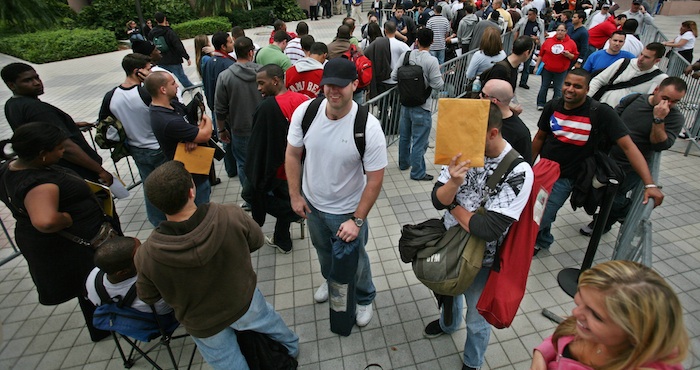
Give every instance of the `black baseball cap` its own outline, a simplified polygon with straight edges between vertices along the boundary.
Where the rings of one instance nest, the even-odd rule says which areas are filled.
[[[343,57],[338,57],[329,60],[325,65],[322,78],[320,85],[322,86],[327,85],[334,85],[342,87],[346,87],[347,86],[358,78],[357,71],[354,63]]]

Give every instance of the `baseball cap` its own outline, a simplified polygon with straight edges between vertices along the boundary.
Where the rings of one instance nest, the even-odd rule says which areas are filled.
[[[640,0],[633,0],[632,3],[632,4],[637,5],[643,4],[642,3],[642,1]]]
[[[324,67],[322,79],[320,84],[321,86],[328,85],[334,85],[342,87],[345,87],[358,78],[357,71],[354,63],[347,59],[342,57],[338,57],[329,60]]]
[[[139,40],[133,40],[132,43],[132,49],[134,53],[142,54],[148,56],[150,56],[153,51],[156,47],[154,44],[149,41]]]
[[[602,8],[609,8],[612,6],[608,3],[606,3],[602,5]]]

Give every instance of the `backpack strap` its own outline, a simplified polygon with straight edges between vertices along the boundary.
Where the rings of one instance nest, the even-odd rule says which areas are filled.
[[[606,85],[602,87],[596,92],[592,98],[598,102],[604,94],[609,91],[615,89],[612,87],[616,86],[613,83],[624,71],[629,65],[632,60],[628,58],[624,58],[620,66],[610,80],[608,80]]]
[[[324,98],[322,97],[317,97],[311,102],[307,108],[302,120],[301,126],[302,130],[302,135],[304,138],[308,131],[313,120],[317,114],[320,106]]]
[[[408,66],[409,64],[409,60],[411,53],[410,49],[409,51],[405,52],[404,60],[402,65],[404,66]]]
[[[512,170],[520,163],[524,162],[524,159],[520,157],[520,155],[515,149],[511,149],[504,157],[493,172],[488,178],[486,184],[488,192],[484,193],[484,197],[482,200],[481,207],[483,207],[487,200],[488,196],[494,192],[499,184],[503,183]]]
[[[128,291],[124,297],[120,296],[110,297],[104,285],[104,281],[105,271],[99,270],[95,278],[95,287],[99,297],[100,297],[101,305],[105,304],[114,303],[120,308],[126,307],[130,307],[134,301],[136,297],[136,286],[137,285],[133,284]]]

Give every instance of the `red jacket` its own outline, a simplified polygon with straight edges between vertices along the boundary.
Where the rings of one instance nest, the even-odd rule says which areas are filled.
[[[607,41],[618,28],[617,25],[616,20],[614,16],[610,16],[604,21],[592,28],[588,30],[589,34],[589,44],[597,49],[601,49]]]
[[[567,71],[571,65],[572,60],[571,60],[563,55],[563,51],[568,51],[575,55],[573,59],[574,60],[578,57],[579,52],[574,41],[567,35],[561,41],[555,37],[553,37],[546,39],[541,48],[540,53],[541,59],[544,64],[544,69],[553,73],[561,73]]]
[[[310,58],[302,58],[294,65],[286,71],[285,87],[292,91],[304,94],[313,99],[318,95],[321,90],[320,83],[323,73],[323,65],[320,63]]]

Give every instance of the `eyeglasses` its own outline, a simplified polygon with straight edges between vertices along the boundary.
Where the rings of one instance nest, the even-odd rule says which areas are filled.
[[[483,99],[495,99],[496,101],[500,101],[499,99],[493,96],[491,96],[487,94],[482,91],[480,94],[480,97]]]

